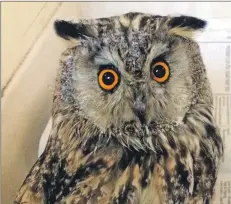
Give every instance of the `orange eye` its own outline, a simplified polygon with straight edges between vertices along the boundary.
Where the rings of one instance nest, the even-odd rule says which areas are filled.
[[[152,66],[151,71],[151,77],[156,81],[159,83],[162,83],[168,80],[169,76],[169,66],[167,65],[168,64],[162,61],[158,61],[160,62],[157,62]]]
[[[109,67],[110,68],[105,68],[101,70],[98,74],[98,82],[101,88],[107,91],[111,91],[118,85],[119,81],[119,76],[118,72],[113,69]]]

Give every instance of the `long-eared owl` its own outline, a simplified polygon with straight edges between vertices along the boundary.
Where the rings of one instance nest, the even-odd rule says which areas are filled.
[[[54,28],[58,36],[72,43],[71,47],[62,53],[53,99],[52,120],[52,128],[45,150],[32,168],[21,187],[15,199],[15,203],[46,204],[167,204],[211,204],[214,197],[214,189],[223,149],[222,141],[212,113],[213,106],[212,93],[198,44],[193,37],[195,32],[202,30],[206,25],[206,21],[190,16],[162,16],[139,13],[128,13],[123,15],[96,19],[84,19],[76,21],[57,20],[54,24]]]

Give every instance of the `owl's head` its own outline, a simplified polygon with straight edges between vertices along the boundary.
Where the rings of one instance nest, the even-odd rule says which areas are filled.
[[[104,130],[112,125],[115,127],[130,121],[135,121],[141,125],[153,122],[160,123],[183,120],[186,114],[195,106],[202,104],[209,107],[212,104],[211,93],[207,80],[204,66],[201,57],[198,44],[192,38],[195,31],[205,28],[206,22],[197,18],[186,16],[171,17],[169,16],[156,16],[139,13],[129,13],[124,15],[92,20],[81,20],[77,22],[66,21],[60,20],[55,22],[55,29],[57,34],[61,37],[69,41],[74,39],[74,47],[66,52],[65,59],[62,63],[61,86],[60,90],[64,103],[75,108],[80,114],[92,122],[98,127]]]

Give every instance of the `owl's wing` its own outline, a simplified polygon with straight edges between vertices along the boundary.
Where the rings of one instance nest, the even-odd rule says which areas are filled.
[[[37,161],[28,175],[16,196],[15,203],[19,204],[32,203],[34,204],[39,203],[87,203],[86,200],[93,201],[97,198],[103,201],[109,201],[111,194],[110,192],[112,188],[111,183],[108,182],[109,176],[111,177],[113,173],[111,171],[112,167],[116,165],[118,152],[112,150],[95,155],[93,153],[85,155],[81,150],[73,150],[68,153],[65,158],[60,158],[60,155],[52,152],[46,149],[46,150]],[[93,204],[97,202],[89,202]]]

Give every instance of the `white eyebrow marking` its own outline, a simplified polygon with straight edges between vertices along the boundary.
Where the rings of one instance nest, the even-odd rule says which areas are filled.
[[[132,28],[136,31],[140,30],[139,29],[140,21],[142,17],[143,16],[139,15],[131,22]]]
[[[120,23],[125,27],[129,27],[130,23],[130,19],[129,18],[125,16],[121,16],[119,19]]]

